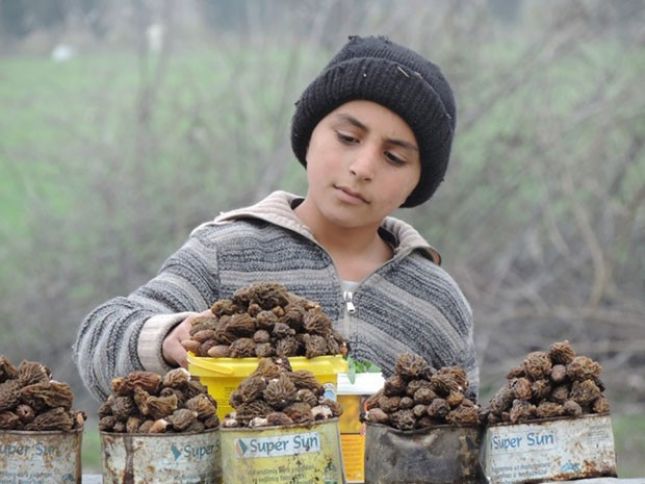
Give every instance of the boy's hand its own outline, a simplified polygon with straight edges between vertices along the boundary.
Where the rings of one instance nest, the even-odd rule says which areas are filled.
[[[169,365],[180,366],[187,368],[188,364],[187,359],[187,352],[181,344],[182,341],[190,338],[189,331],[192,325],[193,320],[201,316],[208,316],[213,314],[209,309],[199,313],[192,313],[180,323],[167,335],[162,344],[162,355]]]

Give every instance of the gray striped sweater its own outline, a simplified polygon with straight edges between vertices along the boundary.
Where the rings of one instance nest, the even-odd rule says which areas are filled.
[[[391,374],[397,355],[406,352],[414,352],[424,357],[436,367],[455,364],[466,368],[475,396],[478,388],[478,371],[473,340],[472,310],[456,283],[439,265],[441,256],[409,225],[392,217],[385,218],[380,233],[394,246],[394,256],[357,285],[353,292],[343,292],[342,283],[330,257],[296,216],[292,208],[297,196],[284,192],[275,192],[256,205],[222,214],[214,220],[196,228],[186,243],[164,263],[158,275],[126,297],[117,297],[98,307],[87,316],[80,327],[74,347],[74,358],[84,383],[95,397],[102,399],[109,395],[111,378],[136,370],[144,369],[163,373],[170,368],[161,357],[161,344],[168,332],[189,314],[207,309],[215,300],[231,296],[237,288],[259,281],[276,281],[285,285],[290,291],[320,303],[335,325],[348,338],[353,358],[375,362],[387,374]]]

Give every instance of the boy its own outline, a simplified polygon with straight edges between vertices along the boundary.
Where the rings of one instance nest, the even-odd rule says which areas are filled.
[[[180,342],[187,338],[191,321],[218,299],[231,296],[237,288],[261,281],[278,281],[296,294],[318,302],[349,342],[353,358],[375,362],[389,375],[399,354],[410,351],[425,357],[435,367],[456,364],[467,369],[473,395],[477,395],[478,371],[474,349],[472,315],[468,303],[452,278],[440,266],[440,255],[410,225],[388,216],[399,207],[414,207],[429,199],[445,176],[455,127],[455,106],[452,90],[438,68],[415,52],[381,37],[352,37],[320,75],[306,89],[297,104],[292,123],[291,141],[294,153],[307,170],[308,190],[304,199],[285,192],[275,192],[254,206],[227,212],[195,229],[183,247],[166,261],[158,276],[125,298],[116,298],[95,309],[82,323],[74,349],[75,360],[86,385],[98,398],[109,394],[111,378],[139,368],[163,373],[174,366],[186,366],[186,353]]]

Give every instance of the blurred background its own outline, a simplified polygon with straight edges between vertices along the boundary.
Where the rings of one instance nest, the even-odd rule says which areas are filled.
[[[458,131],[446,181],[426,206],[399,212],[442,252],[445,267],[456,279],[473,305],[482,382],[481,401],[485,402],[529,351],[546,349],[554,342],[567,338],[578,352],[600,361],[613,413],[619,476],[642,476],[645,451],[645,28],[645,0],[461,0],[273,0],[46,0],[0,0],[0,352],[16,363],[23,359],[42,361],[53,369],[55,378],[73,384],[77,406],[94,416],[97,403],[86,393],[71,359],[71,347],[84,314],[110,297],[125,295],[154,276],[163,261],[183,243],[192,228],[225,210],[253,203],[277,188],[304,193],[306,176],[289,148],[289,123],[298,95],[351,34],[380,34],[416,49],[440,65],[455,90],[458,103]],[[85,469],[99,468],[97,426],[89,422],[85,438]]]

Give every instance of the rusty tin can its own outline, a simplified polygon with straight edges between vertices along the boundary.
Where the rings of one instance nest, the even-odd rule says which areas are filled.
[[[104,482],[109,483],[222,483],[220,444],[220,436],[218,428],[209,431],[196,433],[154,434],[134,434],[101,432],[102,465]]]
[[[610,415],[586,415],[575,419],[567,418],[546,419],[524,424],[501,424],[488,427],[482,451],[486,477],[490,483],[522,483],[566,480],[597,477],[616,477],[616,459]]]
[[[222,465],[224,482],[228,484],[245,484],[249,483],[278,484],[286,483],[297,484],[323,483],[328,484],[339,484],[344,482],[342,458],[339,439],[338,419],[331,419],[305,426],[296,425],[280,427],[265,427],[253,429],[239,428],[221,429],[222,451]]]
[[[475,483],[484,482],[479,459],[479,448],[481,440],[481,431],[479,427],[461,427],[442,425],[419,430],[403,431],[379,424],[367,422],[366,427],[365,460],[365,483],[424,483],[428,484],[461,483]]]
[[[81,483],[81,452],[82,428],[68,432],[56,431],[0,431],[0,482],[4,484],[15,483]]]

